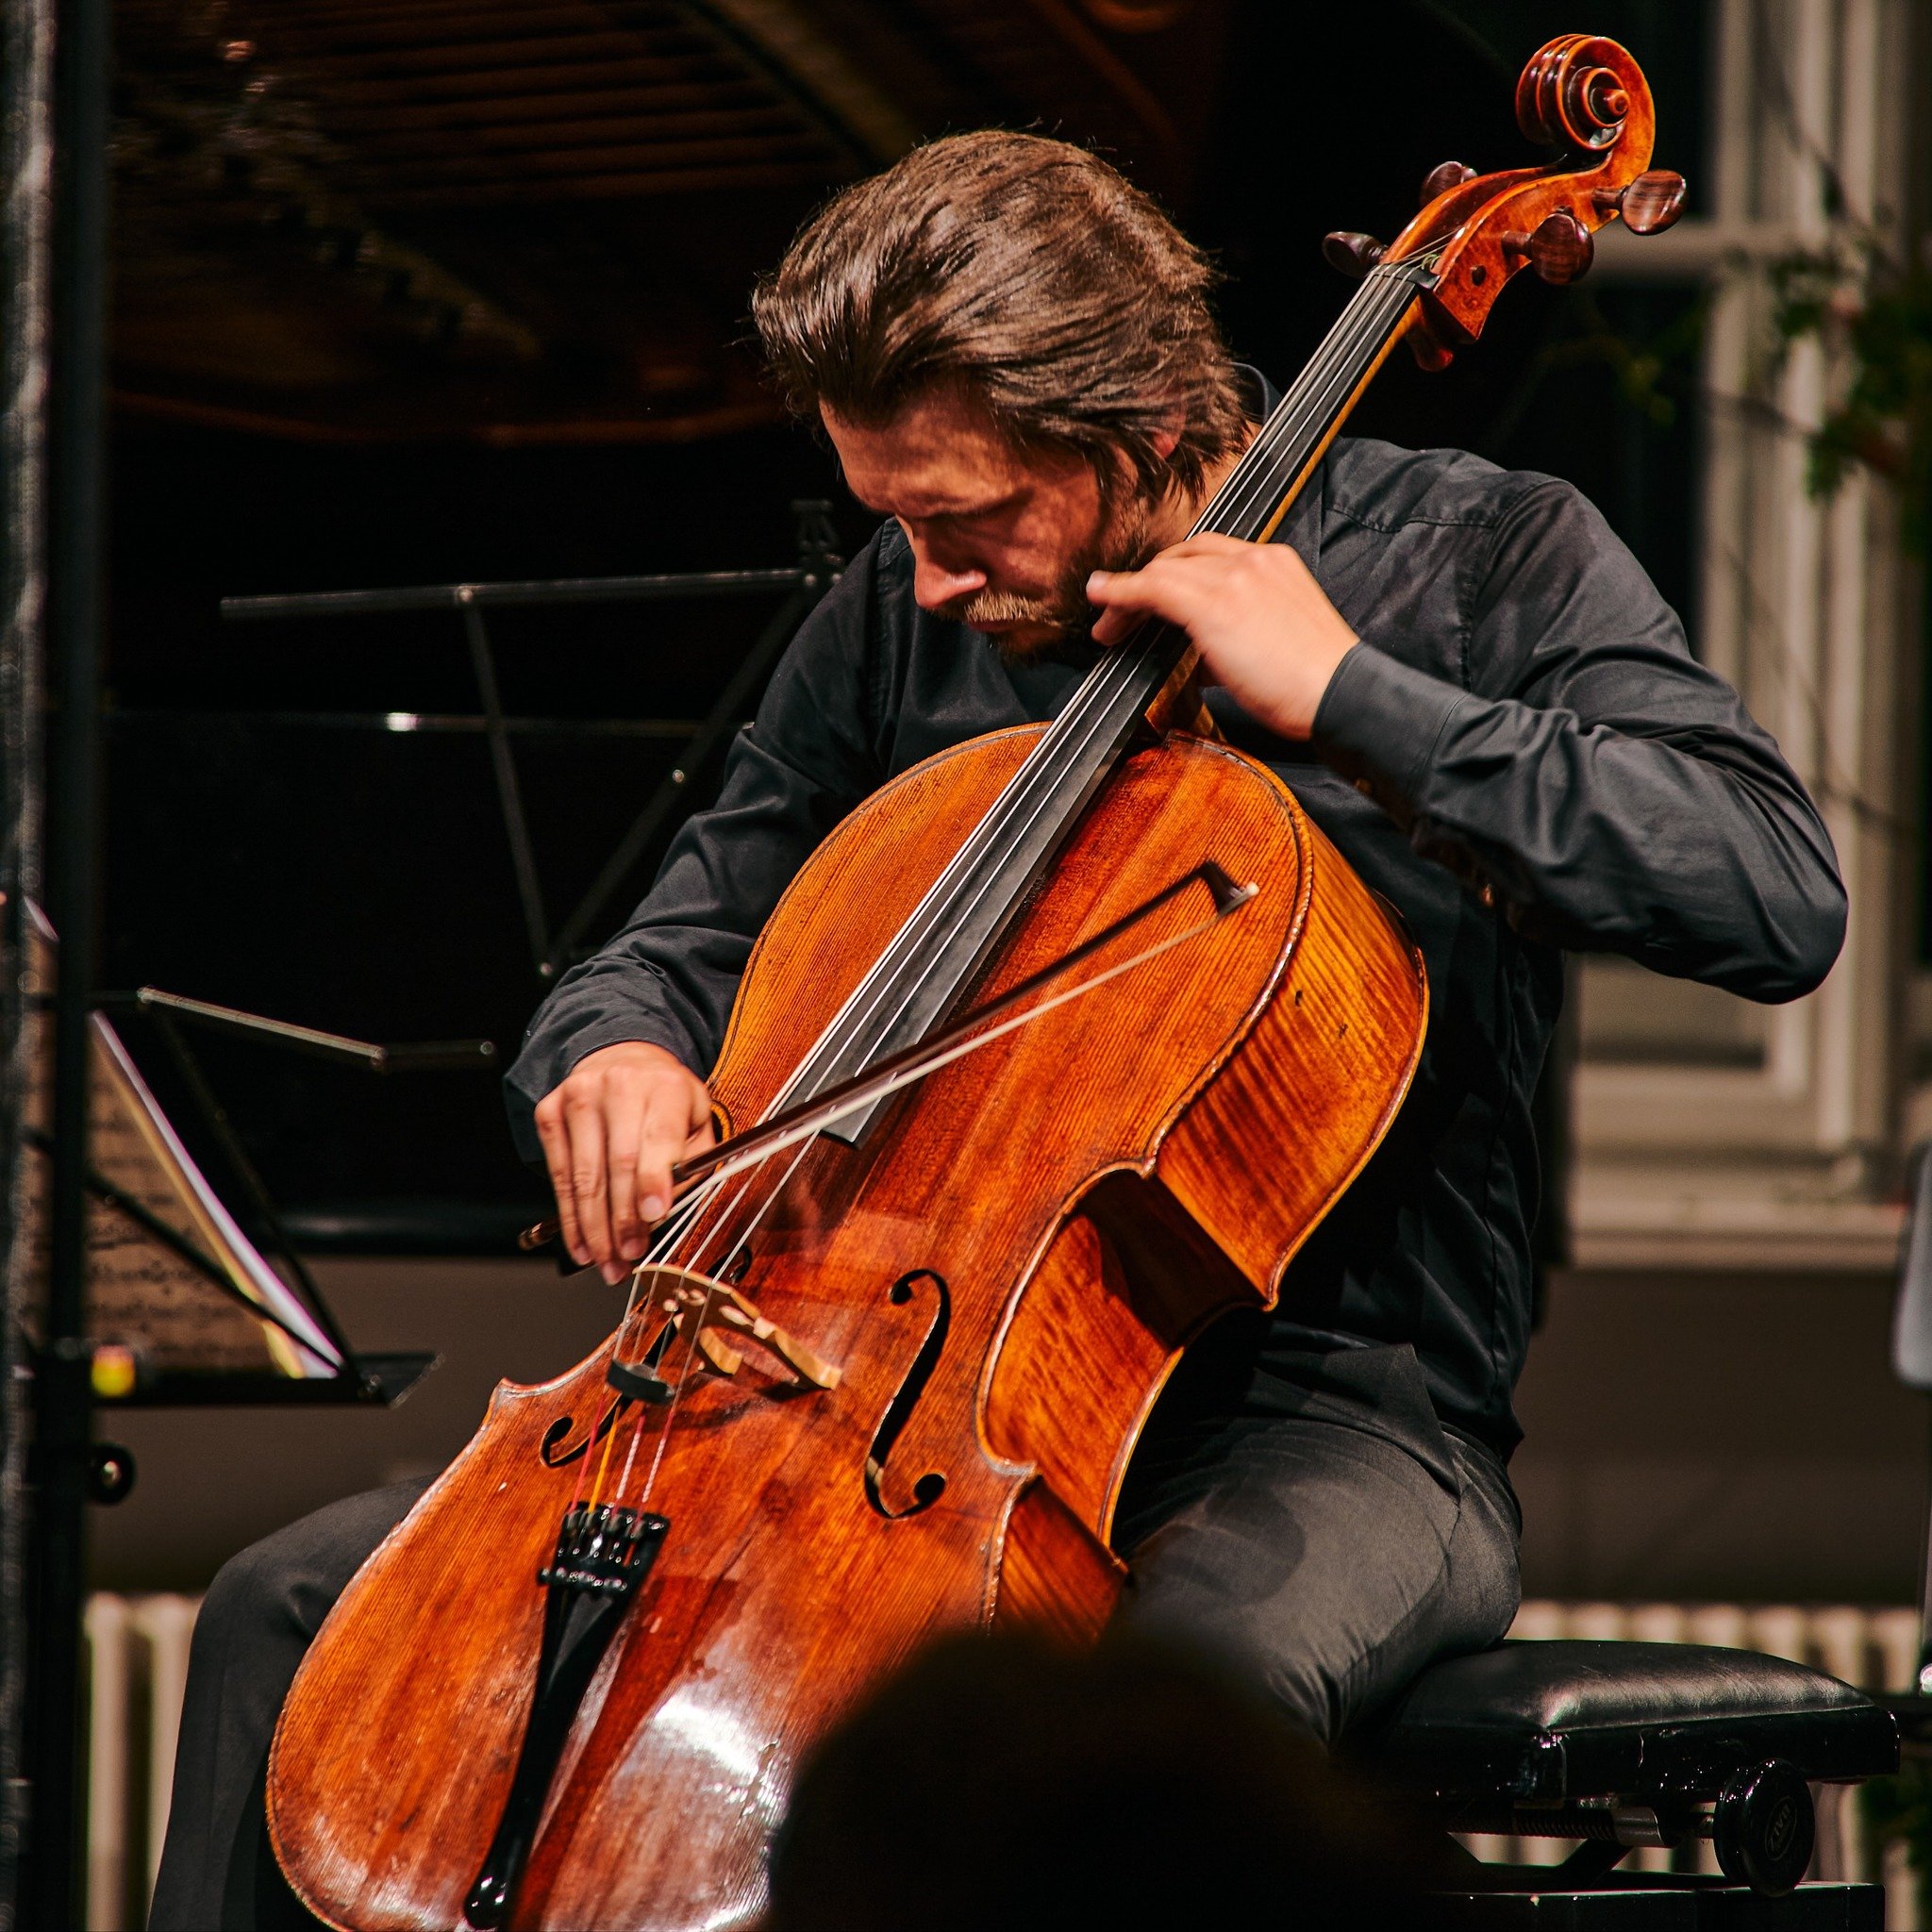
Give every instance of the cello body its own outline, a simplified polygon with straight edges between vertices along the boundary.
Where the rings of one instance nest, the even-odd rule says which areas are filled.
[[[1106,1539],[1137,1435],[1185,1343],[1224,1309],[1272,1304],[1283,1267],[1374,1148],[1406,1092],[1425,1027],[1426,980],[1411,942],[1265,768],[1223,745],[1176,734],[1124,759],[980,976],[991,997],[1208,858],[1261,891],[1247,907],[1089,995],[901,1092],[855,1146],[821,1136],[763,1209],[733,1286],[840,1373],[834,1388],[810,1387],[753,1349],[728,1374],[707,1367],[685,1391],[649,1500],[671,1522],[660,1554],[591,1678],[563,1745],[508,1923],[528,1928],[719,1928],[751,1924],[762,1908],[764,1852],[800,1755],[877,1678],[939,1633],[1027,1623],[1084,1641],[1106,1622],[1125,1575]],[[275,1850],[297,1894],[326,1924],[358,1932],[456,1927],[513,1776],[545,1609],[537,1578],[610,1396],[604,1375],[624,1335],[551,1384],[499,1387],[480,1431],[359,1573],[324,1626],[289,1695],[271,1760],[268,1812]],[[711,1088],[729,1123],[755,1120],[1040,737],[1026,727],[967,743],[904,774],[843,820],[791,884],[752,954]]]

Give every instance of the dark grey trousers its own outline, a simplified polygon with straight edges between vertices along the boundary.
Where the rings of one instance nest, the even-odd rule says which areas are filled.
[[[1239,1352],[1218,1365],[1206,1350],[1182,1367],[1137,1452],[1116,1520],[1115,1544],[1129,1559],[1133,1582],[1121,1616],[1140,1629],[1220,1652],[1264,1682],[1283,1707],[1325,1743],[1372,1716],[1434,1659],[1487,1648],[1505,1634],[1518,1607],[1520,1512],[1503,1463],[1491,1450],[1443,1429],[1435,1418],[1413,1351],[1407,1346],[1357,1348],[1322,1357]]]
[[[1369,1714],[1435,1657],[1486,1647],[1505,1632],[1516,1609],[1518,1515],[1506,1473],[1492,1453],[1442,1431],[1430,1408],[1413,1354],[1407,1348],[1350,1349],[1343,1357],[1277,1357],[1257,1373],[1251,1352],[1237,1363],[1242,1388],[1225,1388],[1226,1361],[1187,1377],[1163,1403],[1131,1474],[1115,1541],[1131,1558],[1135,1582],[1124,1614],[1140,1627],[1224,1651],[1261,1676],[1291,1712],[1325,1740]],[[225,1565],[206,1598],[194,1634],[168,1833],[149,1924],[154,1932],[275,1931],[315,1924],[288,1893],[266,1840],[263,1808],[267,1753],[280,1705],[309,1641],[353,1573],[422,1492],[423,1483],[406,1483],[336,1503],[267,1538]]]

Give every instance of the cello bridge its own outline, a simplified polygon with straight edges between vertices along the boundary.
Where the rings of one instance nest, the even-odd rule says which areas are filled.
[[[770,1320],[739,1290],[717,1278],[669,1266],[641,1270],[637,1300],[656,1320],[640,1359],[656,1361],[672,1337],[694,1335],[694,1347],[706,1365],[720,1375],[733,1376],[742,1365],[746,1346],[756,1347],[780,1363],[801,1386],[826,1391],[838,1387],[841,1371],[778,1324]],[[612,1376],[622,1368],[632,1377],[636,1369],[613,1362]]]

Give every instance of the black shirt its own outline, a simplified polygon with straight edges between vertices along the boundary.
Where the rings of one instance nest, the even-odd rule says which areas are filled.
[[[1528,1107],[1562,996],[1559,947],[1608,950],[1760,1000],[1790,999],[1821,982],[1841,944],[1846,907],[1829,839],[1800,782],[1728,686],[1691,658],[1678,620],[1600,515],[1569,485],[1455,453],[1341,440],[1275,537],[1294,545],[1361,641],[1335,673],[1307,746],[1275,738],[1215,691],[1208,702],[1228,740],[1273,767],[1359,875],[1401,909],[1426,958],[1433,1011],[1413,1088],[1385,1143],[1290,1269],[1270,1332],[1283,1361],[1365,1342],[1413,1345],[1440,1419],[1507,1455],[1519,1437],[1509,1400],[1526,1349],[1538,1176]],[[1008,665],[986,637],[917,608],[908,541],[888,524],[800,629],[728,760],[717,804],[686,823],[643,903],[605,950],[563,977],[536,1016],[508,1083],[513,1127],[525,1158],[539,1158],[530,1110],[582,1057],[622,1040],[658,1042],[702,1074],[712,1064],[752,941],[794,870],[849,808],[896,774],[965,738],[1055,715],[1095,658],[1091,642]]]

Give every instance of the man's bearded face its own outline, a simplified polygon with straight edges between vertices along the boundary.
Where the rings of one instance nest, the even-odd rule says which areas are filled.
[[[1102,501],[1100,525],[1072,555],[1055,584],[1043,592],[988,588],[935,608],[935,613],[992,635],[1006,656],[1023,658],[1033,655],[1041,645],[1028,641],[1044,634],[1041,641],[1084,630],[1091,613],[1085,588],[1092,571],[1127,571],[1145,561],[1152,552],[1151,529],[1155,506],[1124,481],[1110,492],[1113,502]]]
[[[915,596],[922,608],[989,633],[1008,657],[1024,658],[1085,626],[1090,613],[1084,587],[1092,570],[1131,568],[1152,554],[1161,505],[1136,489],[1124,465],[1113,489],[1104,491],[1091,465],[1076,454],[1016,449],[970,402],[947,391],[919,398],[885,425],[861,425],[823,411],[851,490],[861,502],[898,520],[913,550]]]

